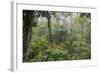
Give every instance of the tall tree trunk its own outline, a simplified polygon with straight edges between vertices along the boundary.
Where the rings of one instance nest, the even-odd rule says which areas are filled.
[[[73,35],[72,30],[72,13],[70,13],[71,19],[71,29],[70,30],[71,34],[70,32],[71,40],[71,44],[72,46],[72,41],[73,43],[72,38],[72,33]]]
[[[32,11],[23,11],[23,61],[29,60],[28,59],[29,52],[30,48],[29,50],[31,41],[32,31]]]

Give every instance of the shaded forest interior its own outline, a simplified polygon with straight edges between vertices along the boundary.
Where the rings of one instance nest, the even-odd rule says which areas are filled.
[[[31,62],[48,61],[54,61],[71,60],[76,60],[91,59],[91,14],[89,13],[76,12],[72,12],[54,11],[48,11],[30,10],[23,10],[23,62]]]

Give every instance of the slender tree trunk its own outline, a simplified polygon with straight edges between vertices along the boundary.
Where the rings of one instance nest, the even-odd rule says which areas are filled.
[[[49,34],[49,38],[51,44],[52,42],[52,34],[50,22],[50,15],[48,18],[48,24]]]
[[[72,46],[72,41],[73,43],[72,38],[72,33],[73,35],[72,30],[72,13],[70,14],[71,16],[71,30],[70,28],[71,32],[71,44]]]
[[[81,37],[83,42],[83,24],[81,24],[82,28],[82,36]]]

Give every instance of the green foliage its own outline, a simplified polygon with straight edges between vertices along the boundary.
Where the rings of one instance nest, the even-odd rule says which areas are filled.
[[[91,23],[89,16],[88,17],[84,15],[84,16],[81,17],[77,15],[78,16],[74,16],[72,22],[73,20],[72,27],[72,31],[70,33],[72,34],[69,34],[67,33],[68,29],[66,29],[67,27],[70,28],[67,24],[60,24],[59,22],[50,24],[51,27],[52,37],[53,42],[51,43],[50,44],[49,37],[49,31],[47,23],[47,20],[45,20],[41,18],[41,20],[37,25],[36,27],[32,27],[32,40],[31,49],[29,57],[28,62],[47,61],[52,61],[69,60],[76,60],[87,59],[91,59],[91,46],[90,48],[91,43],[91,39],[90,35],[91,31],[91,26],[90,21]],[[61,17],[57,15],[55,11],[55,18],[51,18],[53,19]],[[45,13],[46,17],[47,19],[47,16]],[[46,13],[48,13],[47,11]],[[67,15],[66,13],[65,15]]]

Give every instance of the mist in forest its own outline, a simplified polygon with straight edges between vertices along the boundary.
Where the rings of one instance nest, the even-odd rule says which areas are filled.
[[[23,62],[33,62],[50,61],[54,61],[73,60],[82,60],[91,59],[91,15],[90,13],[74,12],[56,11],[50,11],[32,10],[23,10],[23,45]]]

